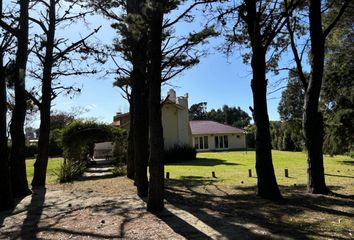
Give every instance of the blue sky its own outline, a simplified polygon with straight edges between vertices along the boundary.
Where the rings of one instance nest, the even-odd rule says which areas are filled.
[[[252,94],[250,86],[251,72],[250,66],[242,63],[242,58],[238,52],[229,58],[215,49],[220,42],[220,39],[210,41],[210,54],[206,57],[201,59],[201,63],[193,68],[182,73],[162,88],[162,95],[166,95],[172,84],[178,95],[189,94],[189,105],[200,102],[207,102],[208,110],[215,108],[219,108],[226,103],[230,106],[239,106],[250,114],[249,106],[252,106]],[[88,112],[82,115],[83,118],[94,118],[100,121],[110,123],[116,112],[127,112],[129,108],[127,101],[122,97],[119,89],[112,86],[114,79],[114,75],[104,77],[100,76],[77,77],[68,79],[64,79],[66,83],[82,87],[82,93],[71,98],[65,96],[61,96],[56,99],[53,104],[53,110],[69,111],[73,108],[78,107],[86,108]],[[105,20],[100,16],[92,16],[89,20],[91,29],[102,25],[100,32],[96,35],[96,39],[106,44],[110,44],[115,36],[115,32],[111,28],[109,22]],[[278,120],[279,116],[277,112],[277,108],[281,92],[279,91],[268,96],[268,106],[269,116],[271,120]],[[69,29],[61,30],[59,34],[67,36],[69,32],[70,36],[74,40],[79,34],[84,35],[88,30],[79,25],[74,25]],[[200,21],[191,26],[180,25],[176,32],[181,33],[201,25]],[[287,74],[285,73],[276,77],[272,76],[268,76],[270,84]],[[112,62],[108,62],[105,67],[107,69],[113,66]],[[271,86],[269,91],[275,90]]]

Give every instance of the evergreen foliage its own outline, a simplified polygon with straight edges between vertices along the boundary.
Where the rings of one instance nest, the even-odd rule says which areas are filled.
[[[324,76],[324,81],[321,94],[321,101],[324,112],[325,130],[324,147],[324,151],[329,154],[342,154],[350,152],[354,147],[354,57],[354,34],[353,30],[354,18],[354,12],[353,8],[349,8],[341,20],[338,25],[328,37],[326,48],[326,56]],[[331,19],[335,13],[335,9],[327,13],[324,18],[325,22]]]
[[[207,111],[207,102],[201,102],[190,106],[189,113],[190,120],[210,120],[218,122],[223,124],[227,124],[235,127],[242,128],[250,124],[251,117],[243,110],[239,107],[230,107],[227,105],[223,105],[223,107],[218,109],[212,109],[209,111]]]

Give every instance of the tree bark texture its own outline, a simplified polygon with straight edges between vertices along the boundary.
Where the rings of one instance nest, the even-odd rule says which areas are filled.
[[[143,30],[143,26],[134,26],[137,22],[130,23],[130,35],[127,39],[131,49],[133,69],[131,75],[131,86],[132,88],[134,109],[133,113],[133,126],[134,156],[135,178],[135,183],[137,187],[137,194],[141,197],[147,197],[148,193],[148,177],[147,179],[148,153],[148,98],[147,73],[147,60],[146,58],[147,42],[146,34]],[[127,13],[136,15],[142,17],[142,13],[145,1],[139,0],[129,0],[127,6]],[[136,34],[136,28],[140,28],[139,34]]]
[[[6,210],[11,209],[14,205],[12,193],[11,181],[10,172],[10,168],[8,154],[8,149],[7,126],[7,97],[6,84],[5,73],[3,63],[3,48],[0,51],[0,193],[1,191],[0,198],[0,210]],[[2,13],[2,0],[0,3],[0,16]]]
[[[269,127],[269,119],[267,109],[267,103],[266,94],[267,90],[266,69],[266,50],[263,46],[259,22],[256,11],[256,5],[255,1],[250,0],[246,1],[248,33],[251,39],[252,51],[252,55],[251,64],[253,72],[253,78],[251,84],[253,95],[254,110],[253,114],[256,127],[256,163],[258,195],[264,198],[272,200],[282,199],[282,197],[278,187],[274,171],[271,152],[271,141]]]
[[[54,41],[55,37],[56,11],[56,0],[50,0],[49,11],[49,25],[47,35],[46,48],[46,52],[43,66],[42,89],[42,97],[40,107],[40,123],[38,149],[38,155],[36,161],[34,165],[34,176],[32,182],[33,187],[45,187],[47,169],[48,159],[48,149],[50,134],[50,114],[51,110],[52,90],[52,78],[53,56]]]
[[[133,123],[134,121],[134,113],[133,115],[134,109],[134,102],[133,104],[134,99],[131,97],[135,94],[132,93],[130,99],[129,103],[130,103],[129,111],[130,113],[130,124],[128,137],[127,156],[127,177],[131,179],[134,179],[135,175],[134,158],[134,137],[133,139],[134,131]]]
[[[158,6],[151,16],[150,28],[149,61],[150,59],[149,74],[149,121],[150,143],[149,171],[150,175],[148,200],[147,205],[147,210],[151,212],[161,211],[164,207],[164,145],[161,108],[161,71],[162,53],[161,49],[162,39],[162,34],[163,14]]]
[[[321,1],[315,0],[309,0],[309,19],[310,27],[311,49],[311,76],[305,94],[303,124],[303,128],[306,148],[307,152],[308,172],[308,178],[307,189],[309,193],[324,194],[328,194],[329,190],[326,185],[325,181],[323,159],[323,118],[318,108],[319,104],[319,99],[322,83],[324,64],[325,42],[325,37],[322,29],[321,8]]]
[[[23,197],[30,194],[31,192],[28,187],[26,172],[25,157],[25,141],[24,126],[26,111],[26,101],[27,99],[25,87],[25,78],[28,53],[28,12],[29,0],[23,0],[19,2],[20,6],[19,29],[17,33],[18,44],[16,56],[16,63],[14,84],[15,94],[15,104],[12,115],[10,129],[12,144],[10,156],[11,174],[12,186],[14,197]]]

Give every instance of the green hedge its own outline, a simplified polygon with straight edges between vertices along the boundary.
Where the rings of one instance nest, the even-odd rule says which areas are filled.
[[[188,161],[196,159],[196,152],[195,148],[191,147],[187,145],[175,145],[175,146],[167,150],[165,150],[165,161],[166,163],[173,162],[184,161]]]

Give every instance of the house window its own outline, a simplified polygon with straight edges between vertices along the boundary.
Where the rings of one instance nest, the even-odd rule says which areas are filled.
[[[196,149],[208,149],[209,147],[208,140],[208,136],[201,136],[199,137],[195,137],[194,140],[194,145]]]
[[[195,149],[199,149],[198,138],[199,137],[195,137],[194,140],[195,146],[194,144]]]
[[[228,136],[224,135],[226,136],[223,136],[224,140],[224,148],[228,148]]]
[[[215,143],[215,148],[220,148],[220,149],[224,148],[228,148],[228,136],[224,135],[225,136],[216,136],[214,137]]]
[[[204,149],[208,149],[209,148],[208,143],[208,136],[204,136]]]

